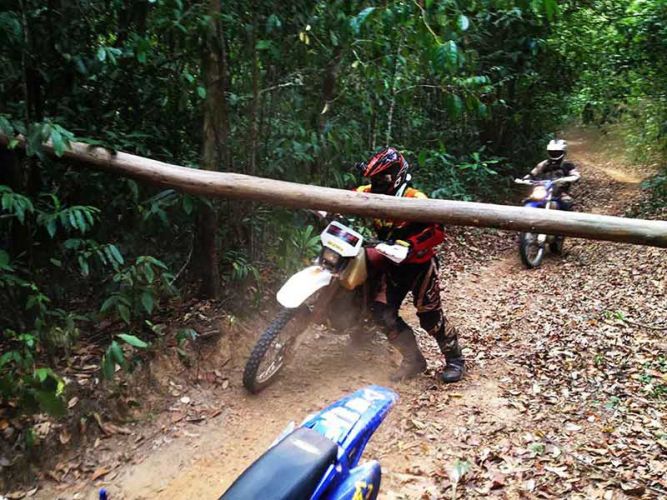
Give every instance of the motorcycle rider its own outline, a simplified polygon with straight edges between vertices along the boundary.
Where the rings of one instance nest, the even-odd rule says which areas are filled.
[[[523,178],[527,180],[560,180],[554,187],[554,196],[560,199],[561,210],[571,211],[574,201],[570,195],[569,191],[572,184],[580,179],[580,175],[574,163],[565,160],[567,149],[567,145],[566,140],[551,140],[547,146],[547,151],[549,158],[541,162],[528,174]]]
[[[408,246],[409,250],[407,258],[399,264],[394,263],[372,248],[366,250],[371,271],[379,272],[377,290],[371,307],[374,317],[384,328],[390,343],[399,350],[403,357],[400,367],[390,378],[395,381],[411,378],[426,370],[426,361],[417,344],[414,332],[399,315],[400,305],[411,290],[421,327],[434,337],[446,361],[446,366],[439,376],[442,381],[448,383],[459,381],[464,373],[464,361],[458,341],[457,329],[444,317],[441,303],[437,261],[434,248],[444,240],[444,228],[439,224],[375,219],[374,224],[379,240],[392,241]],[[410,186],[409,165],[400,152],[391,147],[387,147],[374,154],[367,162],[356,165],[364,177],[370,178],[370,184],[358,187],[356,191],[402,197],[426,199],[426,195]]]

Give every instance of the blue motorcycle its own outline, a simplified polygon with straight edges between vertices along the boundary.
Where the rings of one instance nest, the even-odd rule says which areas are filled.
[[[342,398],[323,410],[306,418],[300,427],[289,426],[269,449],[244,471],[219,499],[224,500],[237,500],[260,499],[274,500],[289,499],[372,500],[378,496],[381,478],[381,468],[378,461],[373,460],[358,464],[367,443],[398,398],[396,393],[387,388],[371,385]]]
[[[539,267],[543,259],[546,247],[548,246],[550,251],[555,254],[561,254],[564,240],[564,236],[556,235],[539,234],[527,232],[521,232],[519,240],[519,246],[520,256],[523,263],[527,268],[535,268]],[[527,199],[524,200],[524,207],[539,208],[550,210],[558,210],[562,209],[561,203],[558,197],[554,196],[554,188],[559,180],[539,180],[515,179],[515,183],[525,185],[534,186]]]

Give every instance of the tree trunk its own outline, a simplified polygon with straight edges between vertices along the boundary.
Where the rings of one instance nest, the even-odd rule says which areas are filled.
[[[392,129],[394,113],[397,95],[397,87],[399,71],[399,66],[400,62],[399,57],[403,42],[403,35],[401,35],[401,39],[399,40],[394,59],[394,64],[392,78],[392,83],[390,99],[390,106],[387,121],[387,126],[385,138],[385,146],[390,146],[392,135]]]
[[[201,166],[204,170],[218,171],[221,165],[225,165],[227,157],[227,141],[228,137],[227,120],[227,112],[225,102],[225,64],[224,37],[220,20],[220,0],[209,0],[207,10],[210,17],[207,36],[205,40],[203,56],[203,74],[206,93],[204,104],[202,158]],[[217,233],[218,215],[216,208],[207,204],[202,204],[196,218],[194,249],[194,267],[201,281],[201,295],[210,298],[219,298],[221,290],[219,254]]]
[[[336,91],[337,77],[340,64],[343,54],[342,48],[339,45],[333,48],[333,53],[324,70],[321,87],[320,100],[318,107],[313,110],[313,117],[312,119],[313,127],[316,131],[320,149],[319,155],[311,162],[310,169],[310,176],[313,177],[317,172],[317,166],[321,164],[320,158],[325,158],[328,156],[324,134],[326,119],[331,112]],[[320,178],[326,177],[326,172],[320,172]]]
[[[248,171],[251,175],[255,175],[257,171],[257,165],[260,117],[259,118],[260,102],[260,95],[259,91],[260,79],[260,73],[259,56],[257,48],[258,17],[257,14],[258,7],[256,2],[252,2],[252,23],[251,44],[250,48],[251,52],[252,76],[252,97],[250,111],[250,137],[249,166]],[[248,247],[249,255],[254,257],[256,250],[255,233],[255,229],[251,223],[243,226]],[[250,213],[254,213],[255,207],[252,203],[247,205]]]
[[[257,41],[257,25],[258,21],[256,12],[258,7],[253,3],[252,32],[250,40],[250,44],[252,71],[252,98],[250,108],[250,136],[249,167],[248,172],[251,176],[256,174],[256,170],[258,134],[258,121],[259,97],[259,63],[256,45]]]
[[[4,184],[8,186],[13,190],[17,192],[25,192],[25,183],[21,163],[25,162],[25,158],[21,159],[20,156],[16,150],[10,150],[0,145],[0,184]],[[15,220],[10,223],[10,229],[7,235],[0,235],[0,248],[7,248],[11,254],[16,255],[26,252],[29,252],[32,246],[31,233],[28,223],[22,224]]]
[[[42,121],[44,113],[44,103],[42,87],[43,80],[33,57],[40,52],[34,49],[34,40],[32,36],[32,26],[30,25],[26,2],[22,0],[19,2],[21,10],[21,22],[23,34],[24,47],[22,51],[22,61],[24,96],[24,113],[25,127],[28,132],[31,124]],[[20,170],[17,184],[13,189],[32,198],[36,198],[41,191],[42,181],[41,163],[38,158],[33,156],[28,158],[21,158]],[[12,229],[13,249],[16,254],[26,252],[28,264],[32,265],[34,247],[32,239],[33,230],[30,221],[26,220],[25,224],[13,224]]]
[[[353,214],[377,218],[429,222],[553,234],[661,247],[667,247],[667,222],[554,210],[543,210],[513,206],[444,200],[403,198],[307,185],[231,173],[213,172],[183,167],[120,152],[113,153],[81,143],[71,143],[71,149],[63,153],[63,158],[80,161],[104,171],[126,176],[152,184],[181,190],[193,194],[220,198],[253,200],[286,207],[318,209],[343,214]],[[0,133],[0,145],[9,143],[9,138]],[[53,146],[46,144],[43,149],[53,155]]]

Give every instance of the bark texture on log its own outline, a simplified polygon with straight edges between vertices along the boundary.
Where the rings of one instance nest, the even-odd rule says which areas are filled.
[[[121,152],[114,154],[101,148],[92,148],[82,143],[72,143],[70,151],[65,152],[64,157],[94,166],[100,170],[133,178],[137,180],[168,187],[203,196],[252,200],[292,208],[308,208],[370,217],[433,222],[455,225],[484,227],[545,233],[661,247],[667,247],[667,222],[571,212],[539,210],[514,206],[441,200],[424,200],[360,193],[338,189],[305,185],[233,173],[207,171],[178,166]],[[8,138],[0,135],[0,143],[8,143]],[[48,144],[45,149],[52,151]]]

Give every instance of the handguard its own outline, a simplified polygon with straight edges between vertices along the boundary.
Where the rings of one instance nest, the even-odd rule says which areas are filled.
[[[384,243],[380,243],[374,247],[378,252],[385,256],[393,262],[398,264],[404,261],[407,257],[410,250],[410,246],[407,242],[399,240],[393,244]]]

